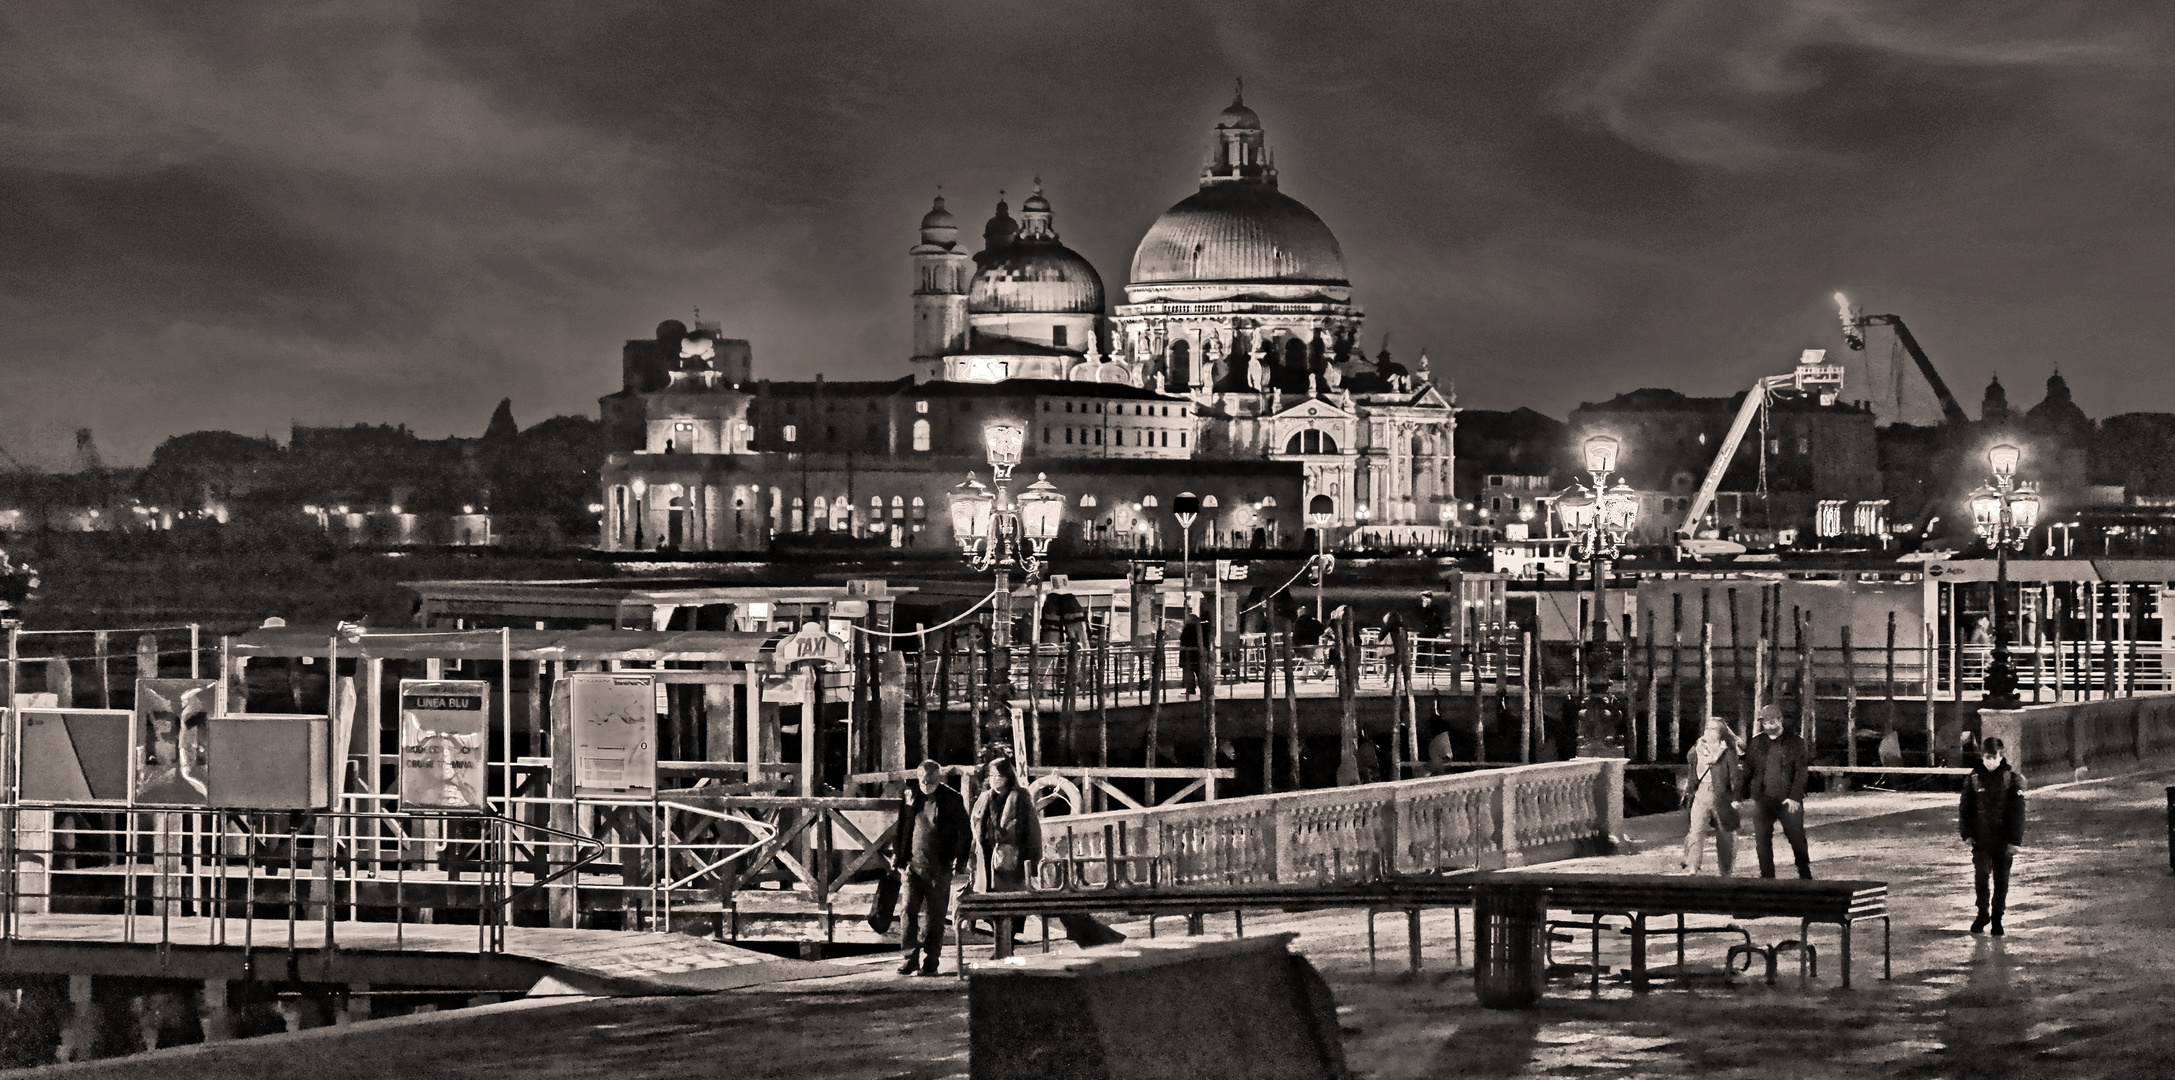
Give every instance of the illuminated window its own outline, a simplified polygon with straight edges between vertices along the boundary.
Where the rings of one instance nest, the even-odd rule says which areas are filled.
[[[925,414],[929,411],[928,402],[925,400],[919,400],[914,403],[916,413]]]
[[[1823,537],[1834,537],[1842,534],[1842,515],[1845,502],[1841,500],[1823,500],[1818,503],[1816,517],[1816,535]]]
[[[832,521],[832,527],[834,531],[847,529],[851,526],[852,508],[844,496],[838,496],[833,504]]]
[[[797,441],[797,429],[795,425],[785,425],[782,429],[782,437],[784,442],[791,443]]]
[[[912,450],[927,452],[931,447],[931,430],[930,423],[924,419],[917,419],[914,423],[912,429]]]
[[[1888,528],[1889,499],[1857,502],[1854,513],[1854,532],[1860,535],[1874,536],[1887,534]]]

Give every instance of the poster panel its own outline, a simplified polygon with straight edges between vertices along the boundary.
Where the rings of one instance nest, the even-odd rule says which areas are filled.
[[[162,679],[140,678],[137,682],[130,738],[131,802],[149,806],[203,806],[208,804],[206,781],[209,748],[205,725],[216,704],[217,679]]]
[[[28,708],[20,710],[20,799],[29,802],[105,802],[125,806],[129,795],[130,732],[135,713],[127,710]]]
[[[487,810],[485,777],[488,752],[489,683],[470,680],[403,680],[399,690],[400,741],[399,806],[404,811],[482,812]]]
[[[575,795],[605,797],[649,796],[656,791],[656,741],[657,686],[650,674],[620,673],[576,673],[569,675],[569,708],[575,744]]]

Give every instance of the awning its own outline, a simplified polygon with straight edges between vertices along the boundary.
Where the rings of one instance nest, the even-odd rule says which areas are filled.
[[[358,640],[340,639],[340,655],[396,659],[492,660],[501,657],[502,640],[509,642],[514,659],[680,661],[762,663],[782,634],[705,631],[669,632],[613,629],[553,630],[394,631],[367,633]],[[231,653],[238,657],[323,657],[329,653],[333,628],[277,627],[253,629],[230,639]]]

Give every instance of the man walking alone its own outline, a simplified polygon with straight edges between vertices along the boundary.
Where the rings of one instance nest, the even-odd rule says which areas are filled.
[[[2005,762],[2003,742],[1990,736],[1980,743],[1981,756],[1964,785],[1960,803],[1960,834],[1972,846],[1977,916],[1970,929],[1975,935],[1990,928],[1993,936],[2003,936],[2002,920],[2015,848],[2022,840],[2025,809],[2022,778]]]
[[[941,960],[947,911],[954,875],[965,873],[972,842],[967,809],[960,794],[943,783],[942,765],[927,759],[920,766],[916,784],[903,798],[896,832],[894,864],[904,874],[901,943],[906,956],[897,973],[904,975],[936,976]]]
[[[1779,821],[1792,850],[1799,878],[1812,878],[1802,812],[1808,777],[1809,753],[1801,737],[1785,728],[1780,706],[1769,704],[1760,709],[1761,732],[1751,740],[1743,759],[1744,768],[1738,783],[1739,797],[1751,800],[1756,851],[1762,878],[1774,878],[1773,826]]]

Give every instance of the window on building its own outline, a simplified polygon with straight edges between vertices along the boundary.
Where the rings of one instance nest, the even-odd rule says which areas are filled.
[[[929,403],[925,400],[917,400],[914,404],[916,413],[925,414],[929,411]]]
[[[1816,535],[1823,537],[1832,537],[1841,535],[1844,500],[1822,500],[1817,504],[1816,523]]]
[[[1104,437],[1103,430],[1099,428],[1095,430],[1095,441],[1097,445],[1102,445],[1104,441]]]
[[[1046,424],[1043,428],[1043,437],[1045,444],[1051,443],[1053,438],[1052,433],[1052,428]]]
[[[781,432],[783,441],[789,443],[797,442],[797,429],[795,425],[784,425]]]
[[[1067,327],[1058,324],[1052,328],[1052,343],[1054,347],[1062,348],[1067,346]]]
[[[1052,411],[1052,403],[1046,400],[1042,402],[1043,412],[1048,413]]]
[[[1499,496],[1490,500],[1490,506],[1491,512],[1499,512],[1503,509],[1502,500]]]
[[[1317,429],[1310,428],[1294,434],[1288,441],[1284,452],[1291,454],[1334,454],[1338,452],[1338,447],[1332,436]]]
[[[1797,453],[1801,456],[1809,455],[1810,451],[1809,438],[1804,436],[1800,436],[1797,441]]]
[[[1179,435],[1179,444],[1181,448],[1186,447],[1186,435],[1182,431]]]
[[[1096,497],[1092,494],[1083,494],[1080,498],[1078,505],[1083,508],[1092,508],[1098,505]]]
[[[1854,532],[1860,535],[1872,536],[1885,535],[1888,531],[1889,500],[1870,500],[1857,503],[1854,514]]]
[[[797,497],[792,498],[789,531],[800,532],[803,528],[804,505],[802,497]]]
[[[1065,404],[1065,412],[1069,414],[1074,411],[1072,402],[1068,400]]]
[[[852,518],[852,508],[844,496],[838,496],[835,501],[832,510],[832,527],[834,531],[844,530],[850,527]]]
[[[925,452],[931,450],[931,430],[929,422],[924,419],[917,419],[912,425],[912,450]]]
[[[1064,443],[1070,446],[1073,442],[1073,428],[1069,426],[1064,429]]]
[[[1170,433],[1167,431],[1163,431],[1161,438],[1161,445],[1165,447],[1169,446]]]
[[[1095,410],[1097,414],[1102,414],[1104,411],[1104,404],[1099,402],[1096,405]]]

